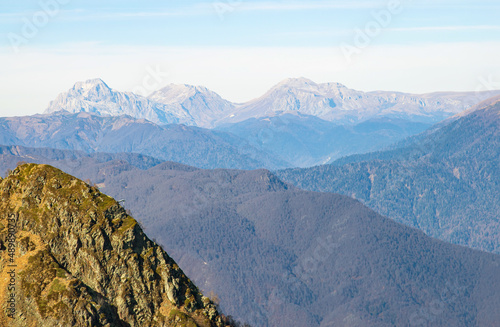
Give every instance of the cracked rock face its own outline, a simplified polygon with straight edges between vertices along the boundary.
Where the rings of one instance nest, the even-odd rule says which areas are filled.
[[[201,293],[163,249],[148,238],[137,223],[116,201],[83,182],[50,166],[44,165],[27,164],[19,167],[0,182],[0,295],[1,303],[0,326],[220,326],[224,326],[223,320],[212,302]],[[15,298],[15,310],[9,318],[8,300],[12,293]],[[9,290],[9,284],[14,278],[15,290]]]

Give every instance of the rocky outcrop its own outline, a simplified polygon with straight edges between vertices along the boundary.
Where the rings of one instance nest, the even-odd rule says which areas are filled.
[[[217,311],[211,300],[204,296],[161,247],[153,242],[145,235],[135,219],[129,216],[115,200],[101,193],[95,188],[55,168],[45,165],[26,164],[17,168],[0,182],[0,298],[1,302],[0,325],[7,326],[225,326],[224,319]]]

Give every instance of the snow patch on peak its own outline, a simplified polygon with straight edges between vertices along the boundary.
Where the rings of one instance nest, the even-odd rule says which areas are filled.
[[[304,77],[299,77],[301,78],[288,78],[284,80],[277,84],[274,88],[305,88],[303,87],[310,88],[315,88],[319,85],[313,81]]]
[[[203,86],[196,86],[184,84],[171,84],[151,94],[147,99],[163,104],[185,109],[196,122],[199,127],[213,127],[215,121],[225,116],[234,111],[235,105],[224,99],[216,93]]]
[[[184,108],[177,108],[152,101],[144,97],[128,92],[121,92],[112,90],[105,82],[98,78],[76,83],[69,91],[60,94],[55,100],[50,103],[45,113],[49,114],[60,111],[66,111],[72,113],[78,113],[85,112],[103,116],[115,116],[128,115],[137,119],[146,119],[158,124],[169,124],[182,122],[188,124],[194,124],[193,119]]]
[[[103,87],[107,89],[111,90],[110,88],[102,79],[98,78],[93,78],[95,79],[90,79],[85,81],[81,81],[74,84],[73,89],[74,90],[88,90],[93,89],[97,87]]]
[[[166,104],[178,103],[186,100],[193,96],[197,93],[204,93],[199,91],[199,87],[185,84],[169,84],[161,89],[152,93],[152,94],[148,96],[149,99],[160,102]]]
[[[339,83],[324,83],[319,85],[327,89],[345,90],[349,88],[343,84]]]

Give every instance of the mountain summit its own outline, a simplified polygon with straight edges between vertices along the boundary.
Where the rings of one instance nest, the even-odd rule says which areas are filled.
[[[153,101],[178,108],[179,111],[186,110],[196,123],[197,126],[206,127],[213,127],[213,122],[231,113],[234,109],[235,105],[221,97],[221,96],[205,87],[201,86],[171,84],[151,94],[148,98]]]
[[[299,77],[301,78],[288,78],[282,81],[274,87],[277,88],[304,88],[309,86],[314,88],[318,85],[313,81],[309,79],[304,77]]]
[[[111,88],[100,78],[92,79],[85,81],[77,82],[74,86],[70,92],[74,92],[71,94],[81,94],[87,97],[99,97],[108,96],[112,94]]]
[[[159,124],[165,124],[180,123],[193,124],[193,120],[188,111],[182,108],[158,103],[130,92],[120,92],[112,89],[100,79],[93,79],[82,82],[78,82],[68,91],[60,94],[55,100],[51,102],[45,112],[45,114],[49,114],[60,111],[66,111],[71,113],[86,112],[106,116],[112,116],[129,115],[135,118],[143,118]]]
[[[202,86],[183,85],[171,84],[153,93],[148,97],[143,97],[130,92],[121,92],[113,90],[101,79],[97,78],[76,83],[71,89],[59,95],[46,109],[45,114],[50,114],[60,111],[66,111],[71,113],[86,112],[106,116],[112,116],[129,115],[135,118],[146,119],[161,125],[168,124],[177,124],[194,125],[202,127],[213,127],[214,122],[231,113],[235,106],[214,92]]]
[[[26,164],[17,168],[6,178],[0,181],[0,229],[2,237],[0,241],[0,295],[3,309],[0,315],[0,325],[5,326],[170,326],[226,326],[224,319],[220,316],[211,300],[203,296],[172,259],[161,248],[147,237],[134,219],[113,199],[101,193],[95,188],[50,166],[44,165]],[[6,287],[9,279],[15,288]]]

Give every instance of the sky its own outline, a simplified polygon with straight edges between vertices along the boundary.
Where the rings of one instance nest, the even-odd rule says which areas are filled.
[[[439,91],[472,91],[500,89],[500,2],[496,0],[460,1],[452,0],[350,0],[245,1],[241,0],[196,1],[192,0],[95,1],[91,0],[0,0],[0,116],[16,116],[42,113],[58,94],[71,88],[75,82],[100,77],[112,88],[122,91],[131,91],[145,96],[170,83],[204,85],[232,102],[244,102],[260,96],[283,79],[291,77],[305,77],[318,82],[339,82],[351,88],[364,91],[387,90],[420,93]]]

